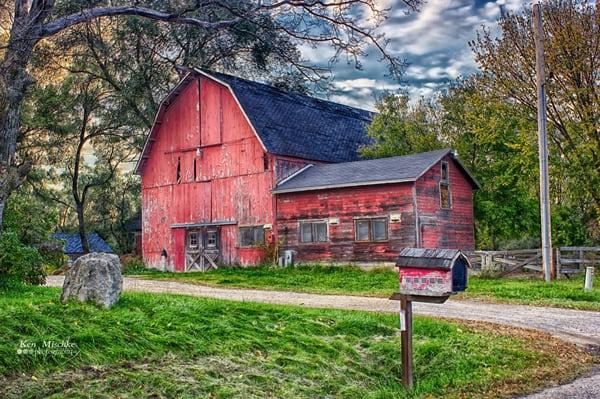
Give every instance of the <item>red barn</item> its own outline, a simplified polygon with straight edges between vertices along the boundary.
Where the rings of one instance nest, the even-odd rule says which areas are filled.
[[[143,256],[148,266],[175,271],[202,270],[222,264],[257,264],[265,258],[269,244],[279,242],[283,249],[295,249],[298,261],[332,261],[357,262],[392,261],[402,247],[432,247],[470,249],[474,247],[472,192],[478,185],[449,149],[406,156],[364,161],[358,161],[358,148],[369,143],[365,128],[373,116],[370,112],[294,93],[285,92],[270,86],[214,72],[195,70],[187,74],[162,103],[136,169],[142,177],[142,210]]]

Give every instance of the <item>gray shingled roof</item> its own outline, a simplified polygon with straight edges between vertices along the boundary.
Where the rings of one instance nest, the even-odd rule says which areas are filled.
[[[470,268],[470,264],[468,259],[461,251],[453,249],[436,249],[414,248],[404,248],[400,253],[396,262],[396,266],[401,267],[433,268],[450,269],[456,260],[462,257],[462,259]]]
[[[373,113],[360,109],[296,93],[283,91],[277,88],[263,84],[220,73],[203,70],[198,71],[228,85],[232,90],[266,148],[270,153],[297,157],[316,161],[335,162],[345,162],[359,160],[357,151],[360,146],[368,144],[370,140],[366,133],[366,126],[370,123]]]
[[[76,254],[83,253],[83,250],[79,234],[75,233],[56,233],[51,236],[57,240],[63,241],[63,252],[66,254]],[[91,252],[96,252],[113,253],[111,247],[96,233],[89,233],[87,236],[89,246]]]
[[[323,189],[341,187],[382,184],[401,182],[415,181],[443,157],[449,154],[453,156],[451,149],[444,149],[434,151],[402,156],[352,162],[333,164],[316,165],[310,166],[277,185],[273,192],[278,193]],[[459,163],[476,188],[477,183]]]

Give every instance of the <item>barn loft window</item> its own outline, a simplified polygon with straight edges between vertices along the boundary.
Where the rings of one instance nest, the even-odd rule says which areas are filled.
[[[264,244],[264,230],[262,225],[258,226],[239,227],[239,243],[241,247],[252,247]]]
[[[178,185],[181,181],[181,159],[179,156],[178,159],[176,171],[176,183],[178,183]]]
[[[370,219],[359,219],[355,220],[355,241],[362,242],[379,242],[388,240],[388,224],[387,218],[372,218]]]
[[[449,177],[448,162],[442,161],[441,164],[441,181],[444,182],[448,183],[449,181]]]
[[[443,209],[451,209],[451,195],[449,177],[449,170],[447,162],[441,161],[441,173],[439,186],[440,200],[440,207]]]
[[[269,159],[267,153],[264,153],[263,156],[263,163],[264,171],[268,171],[269,169]]]
[[[310,243],[327,242],[328,240],[327,221],[306,221],[300,222],[300,242],[305,243]]]

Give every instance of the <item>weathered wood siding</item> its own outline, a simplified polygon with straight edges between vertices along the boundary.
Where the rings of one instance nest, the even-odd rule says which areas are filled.
[[[185,259],[184,255],[185,228],[173,228],[173,224],[185,224],[229,221],[237,224],[221,227],[221,244],[222,262],[228,264],[239,264],[255,263],[262,255],[262,251],[254,248],[246,249],[238,248],[238,226],[273,223],[273,202],[270,190],[273,182],[272,159],[268,158],[269,168],[265,171],[265,152],[234,98],[226,87],[207,79],[193,80],[180,94],[166,111],[142,175],[143,233],[143,257],[149,264],[157,267],[161,267],[161,252],[165,249],[169,256],[168,261],[172,268],[179,271],[184,269]],[[177,168],[180,164],[180,180],[177,182]]]
[[[441,209],[440,202],[439,184],[441,177],[441,166],[439,162],[426,172],[416,183],[417,205],[420,223],[421,248],[446,248],[470,250],[474,249],[473,189],[469,181],[454,161],[447,155],[444,159],[449,164],[449,179],[452,202],[451,209]]]
[[[309,192],[277,194],[277,229],[279,237],[284,243],[283,248],[297,250],[299,261],[319,261],[323,260],[368,262],[373,261],[393,261],[403,247],[415,246],[415,222],[413,208],[412,183],[344,188]],[[388,217],[388,242],[355,242],[354,219],[367,217]],[[329,241],[325,243],[299,243],[299,222],[303,220],[326,219],[339,217],[339,226],[329,225]],[[389,222],[389,215],[401,213],[401,221],[396,223]]]

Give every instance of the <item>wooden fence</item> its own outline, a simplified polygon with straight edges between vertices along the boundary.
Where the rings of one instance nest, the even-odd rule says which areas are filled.
[[[572,274],[584,272],[587,266],[591,266],[598,267],[600,264],[600,247],[560,247],[556,249],[555,261],[557,266],[558,276],[564,275],[568,277]]]
[[[474,269],[482,270],[494,275],[503,276],[516,272],[531,271],[542,273],[542,258],[541,249],[526,249],[524,250],[496,251],[474,251],[466,253]],[[554,262],[555,274],[559,277],[564,276],[568,277],[573,274],[584,272],[586,266],[600,266],[600,247],[560,247],[555,249],[554,256]]]

